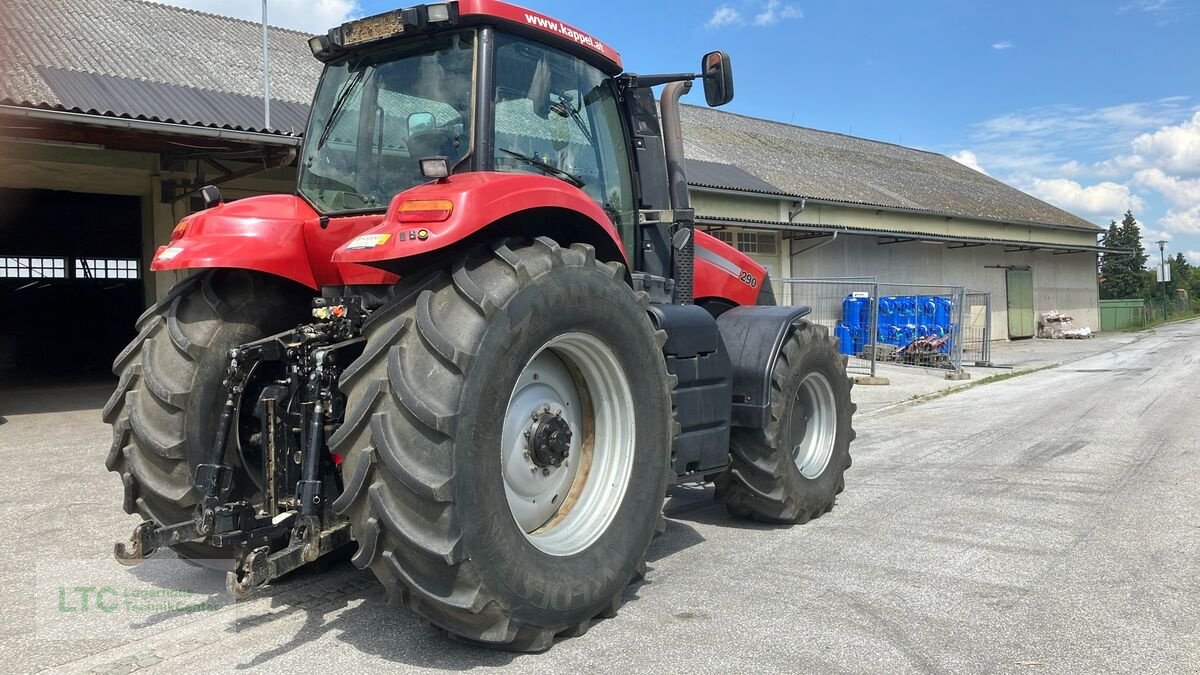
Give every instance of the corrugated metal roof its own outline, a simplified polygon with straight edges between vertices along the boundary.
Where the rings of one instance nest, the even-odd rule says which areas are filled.
[[[0,0],[0,104],[42,108],[250,131],[260,130],[262,76],[260,24],[138,0]],[[936,153],[686,105],[682,112],[690,181],[694,185],[960,217],[1098,230],[1097,226]],[[269,34],[271,53],[272,123],[278,133],[301,130],[322,65],[310,56],[304,33],[271,27]]]
[[[263,124],[263,98],[104,75],[39,66],[35,69],[57,98],[62,108],[81,112],[104,113],[115,111],[135,111],[136,117],[161,121],[236,129],[258,130]],[[271,108],[272,127],[277,130],[297,134],[302,133],[306,124],[309,108],[307,104],[273,100]]]
[[[684,106],[681,114],[685,138],[685,151],[689,158],[734,165],[790,195],[869,206],[877,206],[948,215],[1099,230],[1097,226],[939,154],[911,148],[693,106]]]
[[[261,129],[262,91],[261,33],[260,24],[138,0],[4,0],[0,15],[0,103],[86,112],[165,121],[186,121],[212,126],[256,130]],[[302,128],[306,110],[322,65],[310,56],[304,33],[271,27],[269,34],[271,55],[272,126],[284,132]],[[76,79],[68,87],[64,77],[57,78],[58,90],[45,76],[58,70],[113,78],[109,81]],[[214,111],[230,115],[198,115],[194,104],[204,96],[218,97],[227,96],[212,104]],[[246,107],[256,107],[259,115],[242,119]],[[107,94],[92,101],[88,97],[103,92]],[[191,96],[180,93],[187,88],[195,91]],[[64,101],[61,91],[71,92]],[[277,120],[276,109],[284,112]]]
[[[687,158],[685,167],[688,183],[694,186],[747,191],[768,194],[783,194],[782,190],[734,165]]]

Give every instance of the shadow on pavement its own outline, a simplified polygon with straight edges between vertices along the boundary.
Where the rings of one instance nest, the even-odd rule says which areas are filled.
[[[85,381],[66,382],[16,383],[6,382],[0,385],[0,416],[8,416],[88,410],[100,410],[115,388],[116,380],[111,378],[96,378]]]

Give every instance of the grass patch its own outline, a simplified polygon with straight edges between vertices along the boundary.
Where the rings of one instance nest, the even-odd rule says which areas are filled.
[[[1060,364],[1052,364],[1029,369],[1017,370],[992,375],[978,380],[974,380],[964,385],[948,388],[924,395],[915,395],[909,400],[922,402],[934,400],[979,386],[1011,379],[1057,367]]]
[[[1173,314],[1167,319],[1163,319],[1160,315],[1148,322],[1142,327],[1138,328],[1126,329],[1132,331],[1143,331],[1152,329],[1163,325],[1195,319],[1200,317],[1200,313],[1191,312],[1189,313],[1181,313]]]

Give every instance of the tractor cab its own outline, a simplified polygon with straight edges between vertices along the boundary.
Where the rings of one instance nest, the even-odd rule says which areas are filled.
[[[298,194],[322,215],[335,216],[384,211],[396,195],[434,179],[474,172],[522,173],[550,177],[586,194],[613,228],[633,267],[670,277],[670,251],[661,235],[657,261],[641,261],[643,233],[637,231],[639,209],[670,210],[663,143],[650,86],[672,81],[692,80],[693,74],[641,78],[623,73],[619,54],[592,36],[538,13],[491,0],[462,0],[397,10],[347,23],[309,41],[313,54],[327,65],[315,97],[300,163]],[[710,103],[720,105],[732,97],[727,56],[716,53],[705,58],[705,70],[722,71],[725,78],[705,78]]]
[[[524,9],[519,23],[509,17],[514,8],[494,2],[461,2],[414,7],[351,22],[311,40],[313,53],[327,64],[314,102],[301,163],[299,192],[316,210],[328,214],[384,209],[393,195],[443,175],[482,171],[515,172],[552,176],[586,192],[618,226],[634,222],[634,202],[629,144],[617,99],[620,58],[593,38]]]

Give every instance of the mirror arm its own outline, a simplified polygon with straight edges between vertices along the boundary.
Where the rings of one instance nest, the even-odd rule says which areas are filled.
[[[641,75],[631,73],[627,73],[620,76],[621,83],[626,88],[631,89],[652,87],[675,82],[690,81],[704,78],[703,74],[682,73]]]

